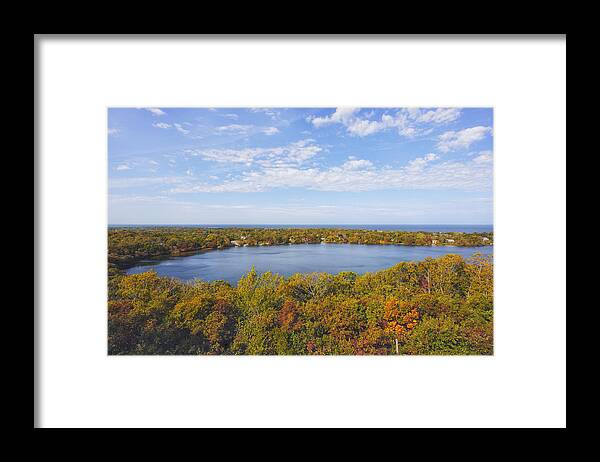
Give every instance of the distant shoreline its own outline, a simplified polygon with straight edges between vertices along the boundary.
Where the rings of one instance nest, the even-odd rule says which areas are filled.
[[[467,233],[486,232],[493,232],[493,224],[321,224],[214,224],[108,224],[108,229],[129,228],[194,228],[217,229],[237,228],[242,229],[337,229],[381,231],[399,231],[422,232],[463,232]]]

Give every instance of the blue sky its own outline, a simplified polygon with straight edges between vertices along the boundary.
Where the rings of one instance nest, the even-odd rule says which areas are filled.
[[[492,224],[493,210],[492,193],[493,171],[492,138],[493,112],[491,108],[160,108],[109,108],[108,116],[109,224]]]

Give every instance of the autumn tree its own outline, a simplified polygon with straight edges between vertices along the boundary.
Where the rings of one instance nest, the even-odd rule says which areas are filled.
[[[399,345],[400,341],[403,341],[407,333],[411,331],[417,324],[420,316],[419,312],[406,301],[401,301],[392,298],[386,302],[384,314],[385,328],[385,332],[392,336],[395,342],[395,348],[396,354],[399,354]]]

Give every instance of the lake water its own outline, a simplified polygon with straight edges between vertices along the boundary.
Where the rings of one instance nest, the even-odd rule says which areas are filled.
[[[341,244],[303,244],[293,245],[247,247],[234,247],[221,250],[211,250],[188,256],[174,257],[159,261],[147,261],[126,270],[127,274],[134,274],[154,270],[161,276],[175,277],[185,281],[197,278],[205,280],[224,280],[236,285],[240,277],[253,267],[260,273],[269,271],[287,276],[296,273],[325,272],[333,274],[343,271],[352,271],[360,274],[388,268],[404,261],[416,261],[431,257],[435,258],[449,253],[458,254],[467,258],[478,252],[487,255],[492,255],[494,246],[476,247],[369,245]]]

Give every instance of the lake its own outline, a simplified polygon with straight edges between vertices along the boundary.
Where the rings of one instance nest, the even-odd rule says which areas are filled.
[[[342,244],[302,244],[294,245],[243,247],[233,247],[221,250],[204,251],[193,255],[173,257],[163,260],[145,261],[126,270],[127,274],[133,274],[154,270],[158,275],[174,277],[187,281],[197,278],[205,280],[224,280],[236,285],[240,277],[253,267],[260,273],[269,271],[287,276],[296,273],[325,272],[333,274],[343,271],[352,271],[360,274],[385,269],[404,261],[416,261],[431,257],[435,258],[449,253],[458,254],[467,258],[478,252],[487,255],[493,255],[493,246],[477,247],[371,245]]]

